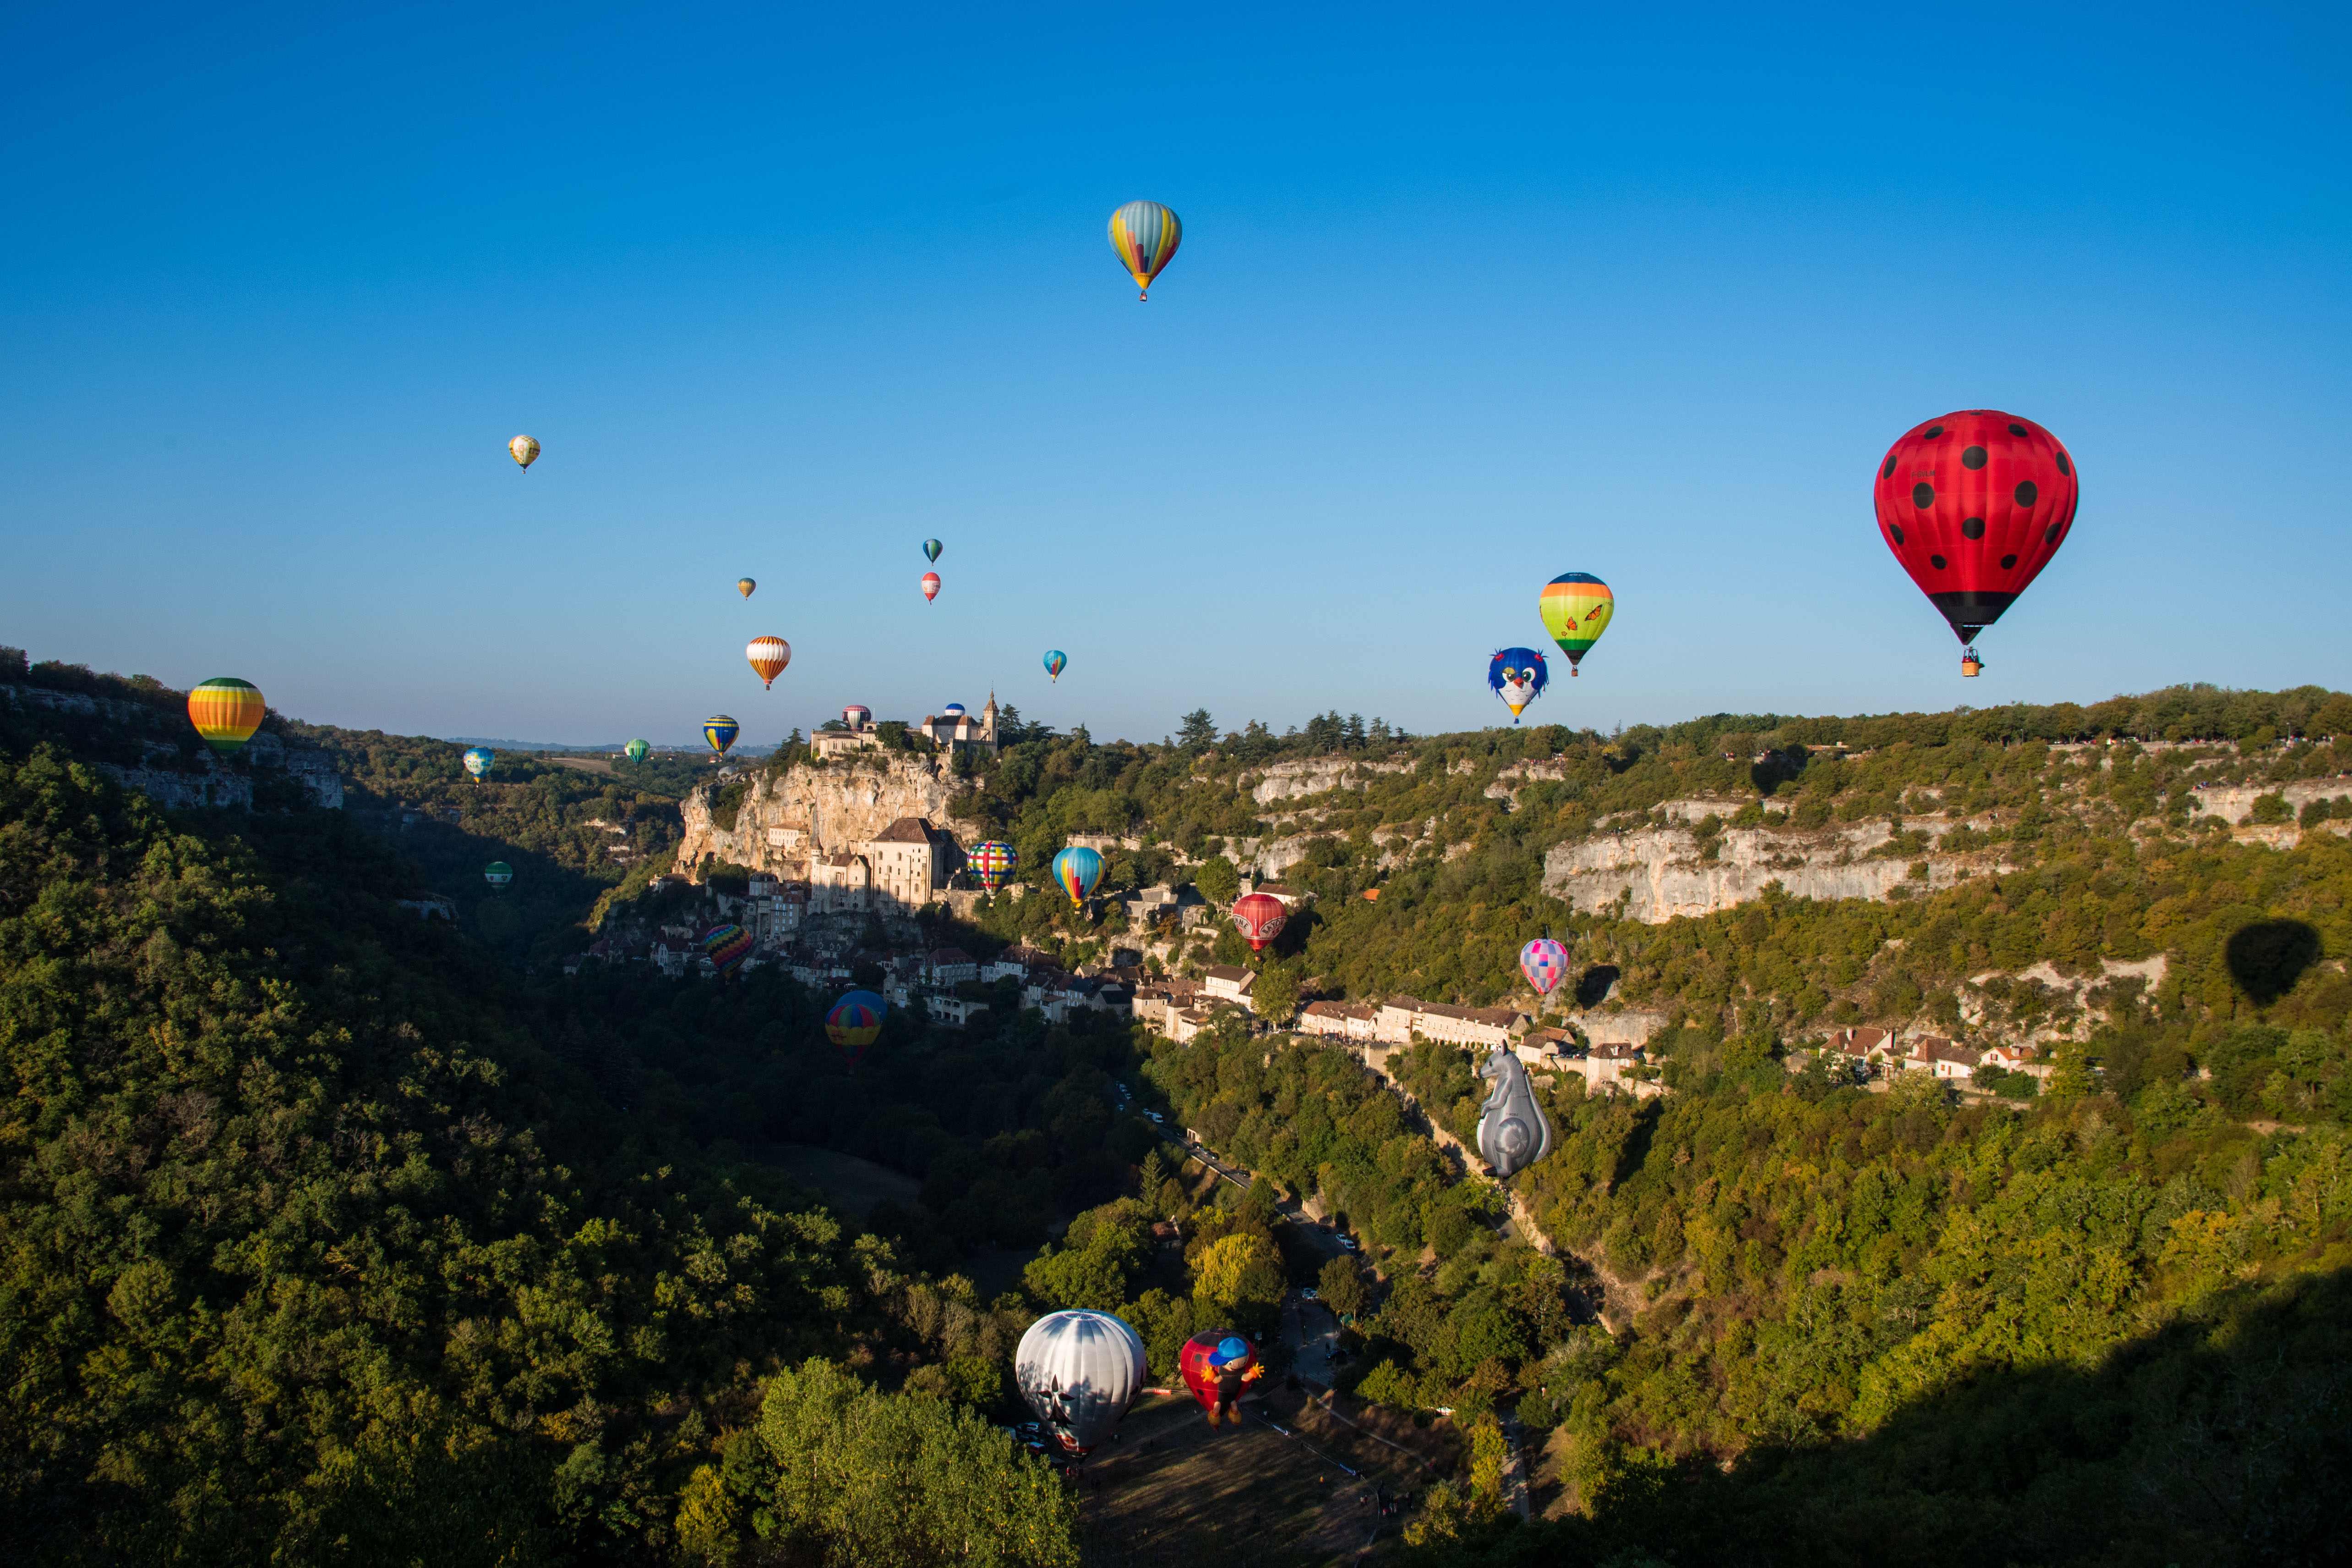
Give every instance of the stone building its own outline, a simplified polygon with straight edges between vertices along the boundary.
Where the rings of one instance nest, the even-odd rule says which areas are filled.
[[[977,721],[959,703],[950,703],[940,714],[927,716],[916,730],[947,752],[971,752],[993,756],[999,749],[999,711],[992,691]]]

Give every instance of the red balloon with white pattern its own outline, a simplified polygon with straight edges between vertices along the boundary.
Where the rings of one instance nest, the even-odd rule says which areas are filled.
[[[1261,892],[1254,892],[1236,900],[1232,910],[1232,921],[1255,952],[1260,952],[1277,936],[1286,922],[1287,910],[1278,898]]]
[[[2029,419],[1995,410],[1965,410],[1924,423],[1895,442],[1879,467],[1873,497],[1882,537],[1917,586],[1945,616],[1964,646],[1962,674],[1974,677],[1982,664],[1972,644],[1978,633],[1996,621],[2047,564],[2070,532],[2079,500],[2079,479],[2070,452],[2045,429]]]

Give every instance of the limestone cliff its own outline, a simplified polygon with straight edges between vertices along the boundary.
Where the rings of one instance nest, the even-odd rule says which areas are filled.
[[[685,829],[675,868],[689,875],[711,858],[794,880],[807,879],[813,857],[853,850],[902,816],[923,817],[950,831],[947,805],[964,786],[949,771],[944,759],[871,752],[847,758],[797,763],[782,772],[732,770],[688,795],[680,804]],[[721,801],[740,792],[731,828],[720,826]]]

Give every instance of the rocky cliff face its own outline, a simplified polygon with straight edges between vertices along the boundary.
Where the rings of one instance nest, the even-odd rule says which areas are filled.
[[[1409,772],[1412,764],[1402,762],[1374,762],[1339,757],[1286,761],[1272,763],[1248,786],[1253,798],[1261,805],[1322,794],[1338,788],[1359,788],[1371,775]]]
[[[169,723],[152,707],[105,697],[14,684],[0,686],[0,700],[37,711],[106,721],[143,754],[139,763],[97,761],[93,765],[167,808],[209,807],[252,808],[254,785],[252,771],[273,770],[287,773],[304,787],[314,805],[339,810],[344,804],[343,784],[330,756],[313,746],[288,746],[280,737],[266,731],[254,734],[238,754],[244,767],[224,763],[204,749],[186,754],[169,734]]]
[[[1623,899],[1625,917],[1652,924],[1684,916],[1700,917],[1755,899],[1776,881],[1792,897],[1819,900],[1882,898],[1899,885],[1928,891],[2000,868],[1990,856],[1946,856],[1931,851],[1872,859],[1871,852],[1889,844],[1893,829],[1881,821],[1808,832],[1776,827],[1724,829],[1715,837],[1713,857],[1698,834],[1677,826],[1597,836],[1556,847],[1546,857],[1543,889],[1583,911],[1602,912]],[[1928,867],[1925,880],[1912,878],[1911,867],[1921,860]]]
[[[936,827],[950,828],[947,804],[962,787],[940,761],[908,755],[868,752],[851,759],[800,763],[782,773],[740,773],[693,791],[680,803],[685,830],[677,858],[676,869],[690,875],[709,858],[730,862],[792,879],[806,879],[813,857],[852,850],[902,816],[928,817]],[[731,829],[719,826],[713,813],[721,795],[737,784],[748,784]]]

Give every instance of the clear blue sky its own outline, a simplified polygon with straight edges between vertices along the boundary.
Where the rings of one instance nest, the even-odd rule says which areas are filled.
[[[0,642],[176,683],[240,674],[297,717],[414,732],[677,742],[722,708],[761,742],[857,700],[891,717],[998,695],[1055,724],[1156,739],[1192,706],[1286,726],[1331,706],[1433,731],[1503,721],[1482,675],[1495,646],[1541,642],[1537,591],[1560,570],[1597,572],[1620,595],[1614,629],[1528,717],[1602,726],[1723,710],[1850,711],[2098,697],[2179,681],[2351,686],[2352,485],[2339,470],[2352,439],[2352,34],[2344,7],[1321,7],[614,6],[8,6],[0,24]],[[1910,424],[1979,405],[2040,419],[2077,455],[2085,499],[2067,549],[1984,643],[1987,676],[1963,685],[1951,635],[1877,541],[1868,496],[1874,463]],[[1140,195],[1182,215],[1183,250],[1142,306],[1103,237],[1110,209]],[[740,647],[765,631],[792,640],[793,666],[763,695]],[[924,536],[946,541],[938,603],[919,596]],[[546,445],[527,475],[503,451],[518,431]]]

